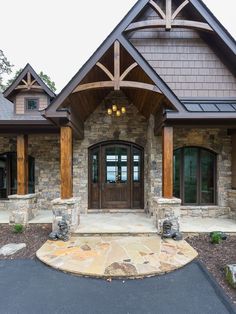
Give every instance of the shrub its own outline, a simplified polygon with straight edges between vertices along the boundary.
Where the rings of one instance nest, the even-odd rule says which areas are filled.
[[[222,241],[220,240],[225,240],[227,239],[227,235],[224,233],[220,231],[215,231],[210,233],[211,243],[214,244],[218,244]]]
[[[16,233],[22,233],[24,229],[23,225],[21,224],[15,224],[13,228],[13,232]]]

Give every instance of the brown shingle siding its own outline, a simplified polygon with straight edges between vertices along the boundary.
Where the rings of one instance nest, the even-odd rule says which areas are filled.
[[[172,29],[169,33],[164,30],[148,30],[135,32],[130,38],[132,43],[156,71],[173,90],[178,97],[236,97],[236,79],[230,71],[226,67],[211,48],[200,37],[197,31],[177,29]]]

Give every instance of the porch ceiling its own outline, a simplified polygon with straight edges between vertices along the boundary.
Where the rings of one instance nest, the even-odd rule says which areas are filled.
[[[148,118],[151,114],[155,114],[161,106],[174,110],[175,108],[171,103],[161,92],[156,86],[155,84],[144,71],[135,61],[129,53],[121,45],[117,56],[114,50],[114,46],[112,45],[91,70],[86,75],[77,87],[64,101],[61,106],[61,108],[69,108],[83,123],[96,108],[106,97],[109,93],[115,89],[113,85],[113,79],[115,82],[116,59],[119,58],[119,78],[120,85],[119,89],[126,95],[130,102],[135,105],[141,114]]]

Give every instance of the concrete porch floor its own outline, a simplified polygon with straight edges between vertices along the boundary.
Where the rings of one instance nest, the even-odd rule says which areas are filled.
[[[78,234],[85,233],[97,234],[102,233],[151,233],[157,233],[152,218],[143,213],[113,213],[109,214],[95,213],[90,213],[86,215],[81,215],[81,222],[78,230]],[[217,218],[194,218],[181,218],[180,223],[180,228],[183,233],[206,233],[217,230],[228,233],[236,233],[236,220]],[[52,211],[44,210],[46,211],[41,210],[35,218],[29,222],[30,224],[45,223],[52,223]],[[9,222],[9,211],[0,211],[0,224]]]

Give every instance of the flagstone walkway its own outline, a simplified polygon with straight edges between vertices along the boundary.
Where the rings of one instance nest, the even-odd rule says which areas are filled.
[[[197,252],[185,241],[163,240],[158,236],[136,236],[123,237],[111,236],[105,237],[72,237],[69,242],[59,242],[48,241],[39,249],[36,255],[44,263],[56,269],[79,275],[107,278],[139,278],[152,276],[170,272],[187,264],[197,257]]]

